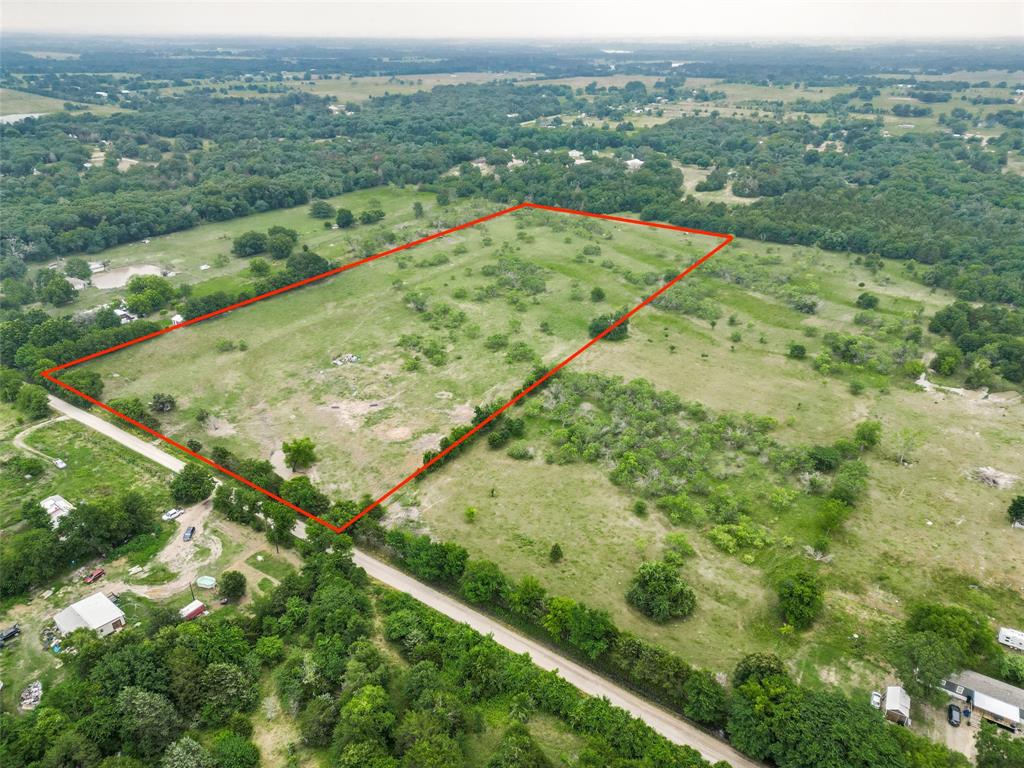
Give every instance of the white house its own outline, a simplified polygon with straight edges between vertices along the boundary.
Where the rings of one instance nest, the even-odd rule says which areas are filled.
[[[103,593],[98,592],[73,604],[56,615],[54,620],[60,634],[64,636],[78,629],[85,628],[96,632],[99,636],[104,637],[123,628],[125,624],[125,615],[121,609]]]
[[[625,163],[627,170],[631,171],[635,171],[640,169],[644,165],[644,161],[636,158],[632,158],[626,161]]]
[[[55,529],[58,525],[61,518],[65,517],[71,511],[75,509],[74,505],[61,496],[57,495],[53,495],[44,499],[40,502],[40,506],[46,511],[50,518],[51,527]]]
[[[983,719],[1015,732],[1024,726],[1024,690],[1005,682],[969,670],[965,670],[940,682],[939,687],[953,697],[967,702],[972,711]]]
[[[1024,631],[1002,627],[998,633],[998,642],[1003,645],[1015,650],[1024,651]]]

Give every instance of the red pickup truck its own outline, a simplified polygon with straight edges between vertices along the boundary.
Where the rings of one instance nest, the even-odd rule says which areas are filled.
[[[91,584],[103,577],[105,574],[105,570],[102,568],[97,568],[92,572],[83,578],[85,584]]]

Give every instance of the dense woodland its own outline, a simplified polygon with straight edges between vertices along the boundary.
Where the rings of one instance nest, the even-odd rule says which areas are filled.
[[[986,147],[941,133],[883,139],[879,122],[853,115],[837,116],[818,128],[805,121],[754,121],[712,116],[680,118],[649,129],[622,132],[572,123],[543,128],[519,123],[540,117],[589,110],[587,99],[566,87],[497,85],[441,86],[428,93],[377,98],[351,115],[332,115],[325,99],[299,93],[261,99],[189,93],[157,99],[139,109],[106,117],[58,115],[5,127],[4,277],[18,277],[18,262],[101,249],[137,239],[380,184],[437,184],[444,171],[479,156],[503,165],[514,156],[527,164],[486,177],[471,169],[444,183],[456,195],[482,194],[506,203],[526,199],[602,212],[635,210],[650,218],[785,243],[799,243],[907,260],[923,282],[953,289],[964,299],[1019,303],[1023,297],[1024,179],[1002,172],[1008,150],[1021,148],[1024,136],[1014,127]],[[759,199],[751,205],[728,207],[679,198],[680,175],[671,160],[719,169],[732,178],[736,193]],[[562,152],[571,148],[645,158],[642,171],[627,175],[612,157],[573,167]],[[145,161],[125,174],[107,164],[80,173],[90,146],[103,142],[109,158],[128,157]],[[843,142],[843,152],[807,150],[829,142]]]

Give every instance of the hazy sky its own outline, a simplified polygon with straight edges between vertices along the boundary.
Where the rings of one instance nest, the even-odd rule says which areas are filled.
[[[1024,36],[1024,0],[760,0],[626,0],[582,2],[575,0],[518,0],[514,2],[483,0],[340,2],[332,0],[62,0],[4,0],[0,26],[6,32],[24,31],[113,35],[186,36],[254,35],[340,37],[618,38],[643,37],[680,38],[706,37],[727,38],[975,38]]]

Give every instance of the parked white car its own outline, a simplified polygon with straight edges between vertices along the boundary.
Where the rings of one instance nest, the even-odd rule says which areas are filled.
[[[162,515],[161,519],[165,521],[170,521],[176,519],[184,513],[184,510],[179,508],[169,510]]]
[[[874,691],[871,693],[870,702],[872,707],[876,709],[881,709],[882,700],[882,696],[880,692]]]

